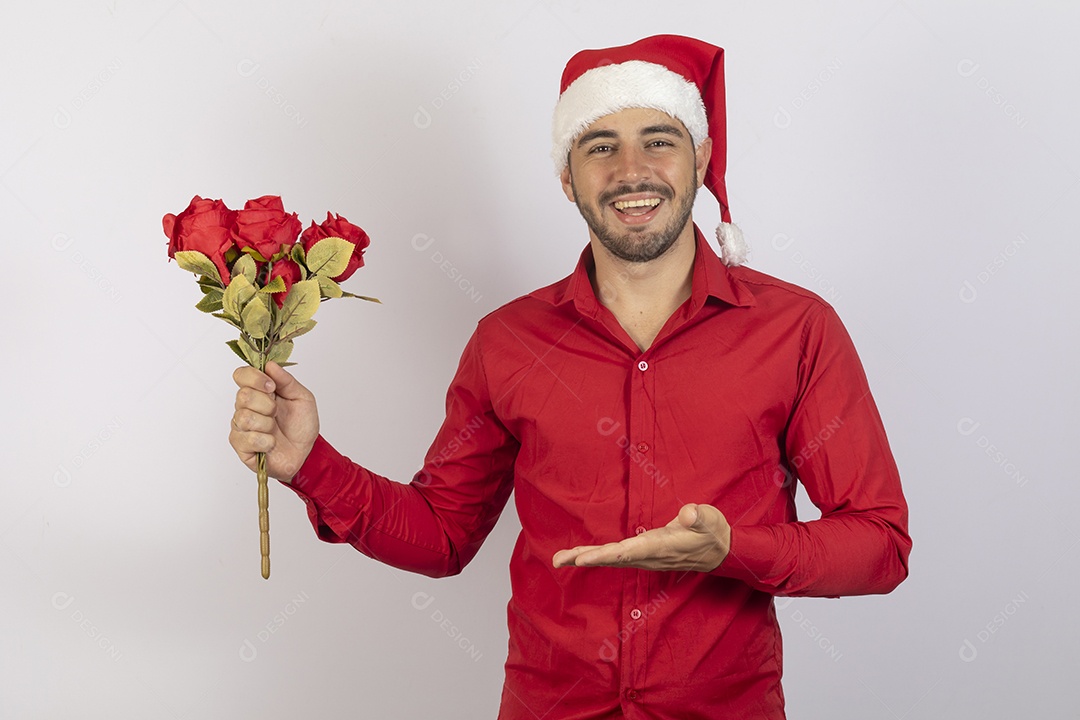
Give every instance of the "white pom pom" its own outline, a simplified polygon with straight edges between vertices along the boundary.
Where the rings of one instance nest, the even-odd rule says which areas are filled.
[[[720,245],[722,262],[728,266],[737,266],[742,264],[746,261],[749,249],[740,228],[733,223],[727,223],[721,222],[715,231]]]

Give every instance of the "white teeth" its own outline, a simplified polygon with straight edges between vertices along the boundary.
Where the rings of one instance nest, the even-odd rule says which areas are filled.
[[[614,203],[614,207],[619,210],[635,207],[654,207],[660,204],[661,200],[660,198],[649,198],[651,199],[646,199],[627,201],[617,201]]]

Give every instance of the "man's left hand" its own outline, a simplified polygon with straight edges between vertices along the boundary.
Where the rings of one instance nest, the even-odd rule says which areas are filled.
[[[553,557],[553,567],[575,566],[580,567],[609,566],[655,570],[696,571],[709,572],[719,566],[726,556],[730,546],[731,528],[723,514],[714,506],[703,504],[687,504],[682,507],[676,518],[666,525],[623,540],[602,545],[580,546],[559,551]]]

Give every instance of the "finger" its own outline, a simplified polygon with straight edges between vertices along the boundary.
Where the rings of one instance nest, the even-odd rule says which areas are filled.
[[[250,469],[254,471],[257,470],[257,454],[243,451],[237,449],[234,447],[237,455],[242,462]],[[229,442],[232,442],[231,437]]]
[[[243,366],[236,369],[233,374],[234,382],[241,388],[248,387],[265,392],[273,392],[274,388],[274,383],[269,376],[250,366]]]
[[[675,520],[668,527],[679,527],[706,534],[715,535],[718,529],[722,515],[716,507],[706,504],[687,504],[682,507]]]
[[[238,411],[248,410],[255,413],[270,417],[274,416],[276,408],[276,396],[248,387],[241,387],[237,392],[233,408]]]
[[[584,549],[575,559],[575,564],[580,567],[611,566],[624,566],[649,558],[653,553],[653,543],[644,536],[648,533],[618,542],[614,542],[601,546]]]
[[[237,410],[234,414],[232,422],[232,426],[234,430],[242,432],[254,432],[267,434],[271,434],[276,427],[276,420],[272,417],[265,414],[256,412],[243,408]]]
[[[275,385],[277,395],[288,400],[303,399],[311,396],[310,391],[277,363],[271,362],[266,364],[266,372]]]
[[[557,568],[567,566],[574,566],[577,557],[583,552],[597,548],[601,546],[578,546],[574,548],[561,550],[555,553],[553,557],[553,566]]]
[[[558,568],[573,564],[573,559],[576,555],[572,549],[563,549],[555,553],[552,558],[552,565],[554,568]]]
[[[678,520],[679,524],[688,529],[703,533],[711,532],[708,510],[712,508],[708,505],[688,504],[682,507],[678,515]]]
[[[275,439],[272,434],[242,430],[233,425],[230,430],[229,443],[246,463],[247,457],[260,452],[271,452],[275,445]]]

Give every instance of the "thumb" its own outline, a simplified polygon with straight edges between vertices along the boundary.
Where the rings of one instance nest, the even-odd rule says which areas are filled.
[[[678,521],[684,528],[700,532],[705,532],[704,519],[701,512],[699,512],[698,505],[690,503],[683,506],[680,510],[678,516]]]
[[[715,534],[719,511],[713,506],[706,504],[687,504],[681,508],[678,518],[679,523],[688,529],[700,533]]]
[[[273,381],[275,385],[275,392],[278,396],[288,400],[293,400],[307,397],[310,393],[297,379],[275,362],[266,363],[265,372]]]

